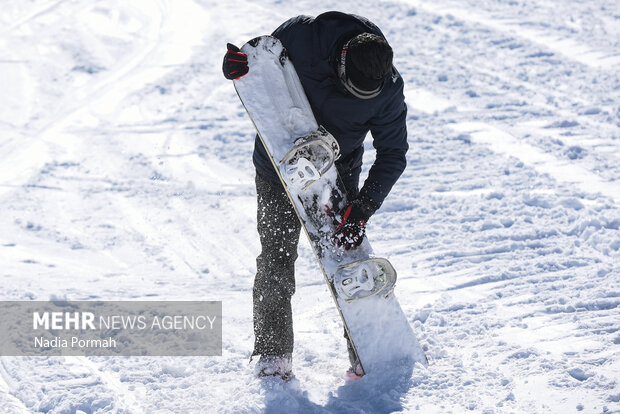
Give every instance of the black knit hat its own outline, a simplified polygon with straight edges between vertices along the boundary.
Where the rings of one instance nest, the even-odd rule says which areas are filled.
[[[377,35],[369,33],[362,33],[352,38],[346,45],[346,76],[355,87],[363,91],[372,92],[381,88],[386,77],[391,72],[392,66],[393,51],[385,39]]]

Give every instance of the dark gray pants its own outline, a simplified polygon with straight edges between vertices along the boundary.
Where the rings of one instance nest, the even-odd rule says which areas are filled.
[[[281,355],[293,352],[293,332],[291,298],[295,291],[294,263],[297,258],[297,248],[299,240],[301,225],[292,205],[281,183],[268,180],[257,174],[256,179],[257,201],[257,227],[262,249],[257,259],[257,271],[254,283],[253,298],[255,344],[253,355]]]
[[[294,263],[297,258],[297,248],[300,235],[301,225],[293,207],[281,183],[271,181],[257,174],[256,178],[257,202],[257,227],[261,243],[261,252],[257,259],[257,270],[253,291],[253,305],[255,342],[253,355],[282,355],[293,352],[294,339],[292,318],[291,299],[295,291]],[[349,174],[348,177],[352,177],[348,195],[350,200],[357,195],[358,175]],[[354,367],[356,358],[345,330],[350,362]]]

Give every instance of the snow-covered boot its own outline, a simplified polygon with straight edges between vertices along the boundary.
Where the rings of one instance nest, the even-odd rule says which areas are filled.
[[[281,378],[285,381],[288,381],[293,378],[292,367],[292,355],[290,354],[278,355],[262,355],[256,365],[255,372],[258,377],[277,376]]]
[[[365,374],[361,366],[361,364],[357,363],[350,367],[346,373],[346,377],[348,381],[352,381],[356,380],[361,379],[364,375]]]

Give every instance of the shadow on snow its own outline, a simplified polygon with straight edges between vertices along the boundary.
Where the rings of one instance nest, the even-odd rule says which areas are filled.
[[[261,384],[265,392],[265,413],[269,414],[310,413],[390,413],[404,410],[402,399],[414,385],[411,377],[414,367],[414,362],[406,362],[398,366],[393,367],[382,372],[367,375],[361,379],[346,383],[338,388],[335,393],[330,393],[328,401],[325,405],[319,405],[309,400],[307,391],[302,390],[300,382],[295,378],[287,384],[276,378],[261,378]]]

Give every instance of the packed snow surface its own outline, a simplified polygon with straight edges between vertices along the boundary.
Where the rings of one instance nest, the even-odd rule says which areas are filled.
[[[103,413],[200,412],[217,413],[324,413],[453,412],[510,413],[620,412],[620,4],[615,0],[575,1],[528,0],[272,1],[147,0],[71,1],[3,1],[0,16],[0,300],[222,300],[225,314],[222,357],[108,357],[0,358],[0,413]],[[388,257],[399,272],[396,294],[430,360],[429,367],[397,368],[347,384],[343,378],[348,365],[340,320],[306,240],[300,244],[294,307],[296,342],[293,382],[254,379],[249,361],[253,343],[251,297],[255,260],[260,248],[255,226],[254,170],[251,160],[254,130],[230,83],[220,73],[226,41],[240,45],[254,36],[270,33],[288,17],[334,10],[363,14],[379,25],[395,50],[395,63],[406,83],[410,150],[407,169],[367,229],[377,255]],[[365,157],[366,170],[374,160],[370,136]]]

